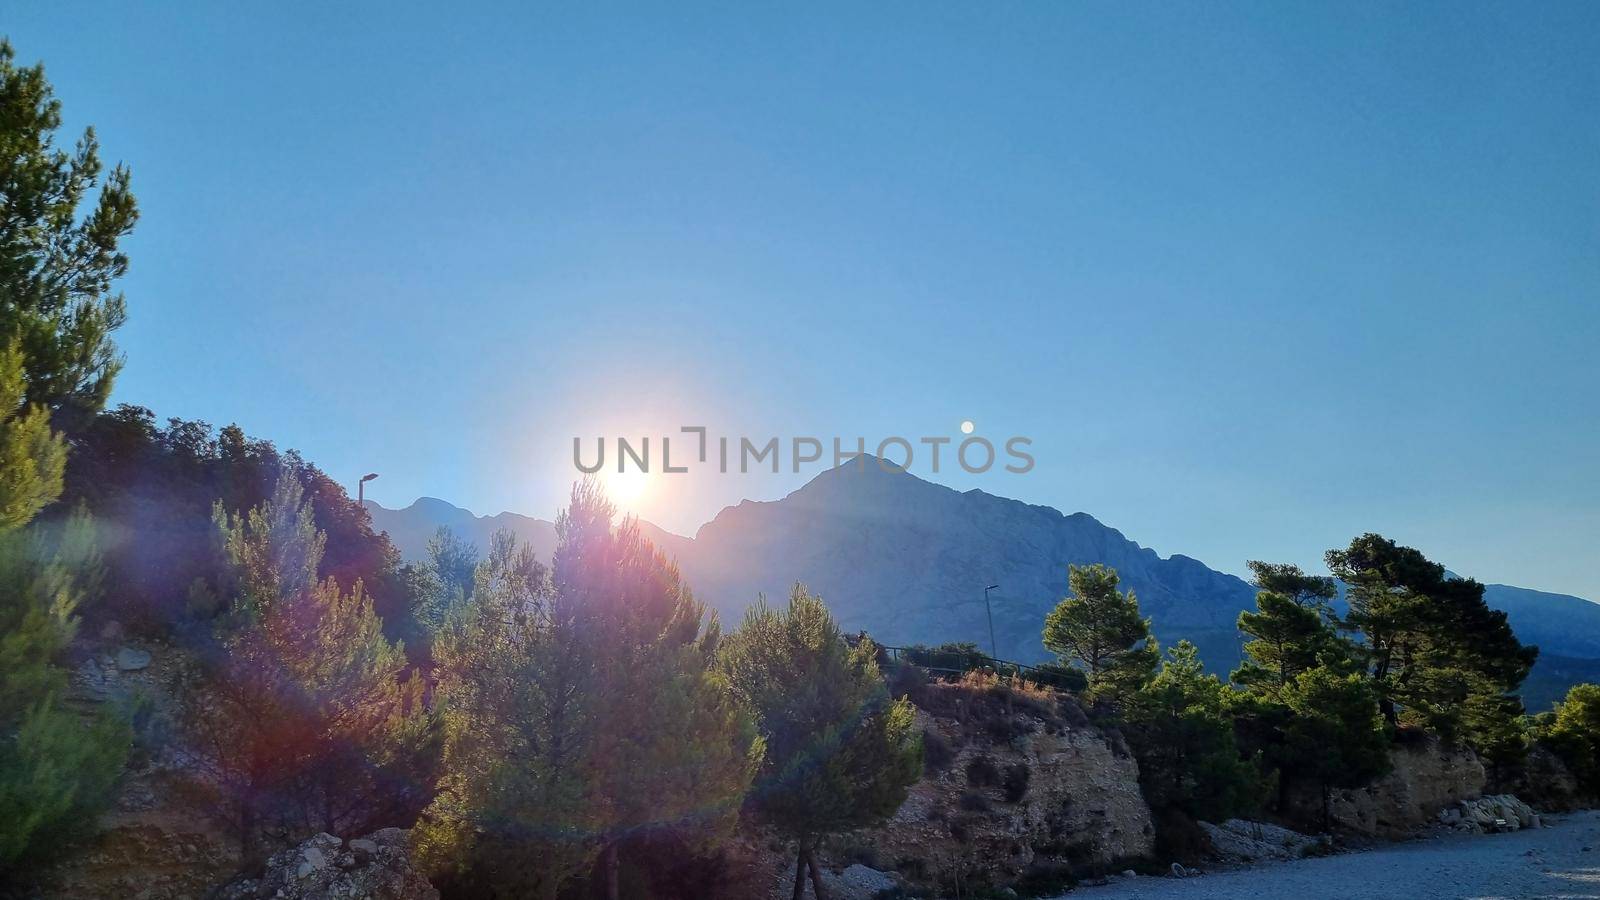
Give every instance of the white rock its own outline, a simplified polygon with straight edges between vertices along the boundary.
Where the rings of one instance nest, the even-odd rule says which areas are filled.
[[[117,668],[123,671],[138,671],[147,668],[153,659],[150,652],[129,647],[122,647],[117,651],[116,658]]]

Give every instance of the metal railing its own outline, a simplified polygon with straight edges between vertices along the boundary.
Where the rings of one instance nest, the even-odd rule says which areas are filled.
[[[1016,661],[996,658],[975,650],[922,647],[902,647],[878,644],[878,648],[894,663],[910,663],[930,672],[959,676],[971,671],[987,669],[998,675],[1017,675],[1041,684],[1060,685],[1063,679],[1059,670],[1048,670]],[[861,636],[854,636],[848,639],[853,645]]]

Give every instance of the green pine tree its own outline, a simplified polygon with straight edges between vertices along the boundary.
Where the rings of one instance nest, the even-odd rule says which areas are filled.
[[[389,641],[360,581],[345,592],[333,578],[317,578],[326,538],[316,527],[298,479],[281,473],[269,501],[245,514],[228,515],[218,504],[215,518],[227,575],[214,591],[226,600],[210,647],[190,684],[194,694],[185,705],[188,747],[196,764],[210,776],[195,784],[195,792],[213,815],[226,823],[249,858],[266,830],[294,837],[321,831],[347,836],[412,819],[431,796],[429,777],[438,742],[435,718],[424,706],[422,681],[411,673],[402,646]]]
[[[130,746],[131,733],[124,720],[108,714],[86,715],[63,705],[68,673],[61,661],[76,629],[76,605],[94,590],[96,566],[91,522],[80,514],[54,533],[34,528],[0,532],[0,882],[12,871],[41,861],[92,822],[111,797]],[[0,442],[7,440],[0,426]]]
[[[1064,663],[1081,666],[1087,674],[1089,697],[1121,705],[1153,677],[1161,656],[1150,631],[1149,619],[1142,617],[1134,592],[1120,593],[1118,572],[1101,564],[1069,567],[1070,596],[1059,602],[1046,619],[1042,640],[1046,648],[1060,657]]]
[[[1322,664],[1353,666],[1353,648],[1326,623],[1315,606],[1303,604],[1284,594],[1263,590],[1256,595],[1257,612],[1241,612],[1238,621],[1238,629],[1252,639],[1244,645],[1245,661],[1231,676],[1231,680],[1242,687],[1265,696],[1274,696],[1300,673]]]
[[[818,900],[826,897],[814,853],[829,834],[879,824],[896,811],[922,772],[921,742],[913,727],[914,712],[908,700],[890,698],[876,662],[876,647],[867,638],[850,648],[823,602],[796,585],[786,610],[772,610],[762,599],[747,613],[742,626],[725,640],[718,659],[737,696],[755,712],[768,754],[751,798],[757,816],[786,834],[796,845],[795,899],[803,896],[807,871]]]
[[[1259,590],[1281,595],[1304,607],[1311,609],[1331,621],[1333,616],[1331,601],[1337,597],[1336,581],[1332,577],[1307,575],[1298,565],[1283,563],[1270,563],[1251,559],[1247,564],[1252,574],[1252,582]]]
[[[1274,755],[1281,778],[1292,779],[1314,786],[1320,795],[1324,829],[1328,825],[1332,789],[1362,787],[1388,770],[1388,740],[1370,683],[1359,673],[1346,674],[1321,666],[1300,673],[1285,685],[1279,697],[1287,713],[1282,742]]]
[[[61,704],[68,683],[63,658],[76,629],[78,603],[97,589],[98,562],[87,516],[76,516],[58,530],[24,528],[34,515],[59,494],[66,455],[64,441],[50,430],[49,413],[40,405],[27,403],[23,355],[13,347],[0,351],[0,874],[36,858],[74,828],[90,821],[110,795],[128,749],[129,732],[112,719],[81,716]]]
[[[1575,777],[1582,792],[1589,798],[1600,797],[1600,685],[1584,683],[1572,686],[1540,734],[1540,738],[1555,752]]]
[[[1474,580],[1448,577],[1443,567],[1417,552],[1373,533],[1354,539],[1348,549],[1328,551],[1329,568],[1350,586],[1347,627],[1360,635],[1382,712],[1391,726],[1404,723],[1421,726],[1448,739],[1464,738],[1471,742],[1491,740],[1492,736],[1463,729],[1463,711],[1475,697],[1486,695],[1509,698],[1528,675],[1538,650],[1519,643],[1503,612],[1490,609],[1483,600],[1484,586]]]
[[[635,843],[667,831],[689,848],[709,846],[730,830],[761,753],[751,721],[711,663],[718,633],[671,565],[643,538],[634,522],[613,527],[614,510],[592,484],[584,484],[558,521],[558,548],[549,571],[508,534],[498,536],[476,573],[471,602],[451,617],[436,643],[440,689],[447,710],[445,779],[418,832],[423,859],[454,886],[491,895],[554,897],[600,859],[601,890],[617,897],[619,873]]]
[[[1205,674],[1194,644],[1181,640],[1169,653],[1159,673],[1135,695],[1126,712],[1126,732],[1138,758],[1140,782],[1146,798],[1155,810],[1177,809],[1192,818],[1220,821],[1256,809],[1267,790],[1258,766],[1242,757],[1236,741],[1229,703],[1229,689],[1215,676]]]
[[[70,152],[55,145],[62,110],[41,65],[18,67],[10,43],[0,39],[0,206],[0,341],[16,348],[22,356],[26,401],[60,414],[68,425],[103,407],[122,362],[110,336],[125,320],[125,302],[111,286],[126,270],[128,261],[118,246],[139,218],[127,168],[114,167],[89,210],[79,211],[103,173],[94,129],[90,128]]]

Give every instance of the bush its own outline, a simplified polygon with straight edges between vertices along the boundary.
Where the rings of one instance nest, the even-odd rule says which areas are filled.
[[[1062,863],[1049,861],[1039,861],[1031,865],[1011,887],[1020,898],[1031,898],[1054,897],[1067,892],[1076,886],[1078,880],[1070,866]]]
[[[924,645],[914,645],[906,648],[902,658],[916,665],[933,670],[945,670],[942,674],[963,673],[991,665],[989,657],[981,651],[975,643],[968,642],[942,644],[936,647],[928,647]]]
[[[1019,762],[1009,765],[1005,770],[1001,785],[1003,789],[1005,801],[1009,803],[1016,803],[1023,799],[1028,790],[1032,772],[1027,764]]]
[[[981,794],[974,792],[966,792],[961,797],[959,803],[961,809],[968,812],[988,812],[991,808],[989,800]]]
[[[1210,854],[1212,847],[1209,838],[1193,819],[1178,809],[1168,808],[1158,812],[1155,823],[1156,831],[1156,855],[1159,859],[1191,864],[1202,861]]]
[[[1040,685],[1067,692],[1080,693],[1087,687],[1087,675],[1080,669],[1058,663],[1050,662],[1031,667],[1027,674]]]
[[[1058,710],[1071,699],[1016,676],[1002,677],[990,672],[972,671],[953,682],[929,682],[910,695],[912,702],[933,716],[956,719],[981,728],[994,743],[1004,743],[1037,729],[1039,721],[1053,731],[1065,726]]]
[[[1001,773],[994,760],[986,755],[980,755],[970,760],[965,769],[966,780],[969,786],[980,789],[995,786],[1001,784]]]
[[[914,700],[920,696],[929,680],[929,673],[916,665],[906,662],[901,662],[888,669],[887,681],[889,694],[893,697],[910,697]]]
[[[955,759],[955,751],[946,738],[937,730],[929,728],[923,730],[923,749],[924,773],[931,776],[947,770]]]

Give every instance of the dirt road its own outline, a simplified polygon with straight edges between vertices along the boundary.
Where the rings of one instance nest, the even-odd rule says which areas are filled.
[[[1488,900],[1502,898],[1600,898],[1600,810],[1546,818],[1549,827],[1499,835],[1450,835],[1337,856],[1263,865],[1245,870],[1205,875],[1187,879],[1143,877],[1073,891],[1069,900],[1245,900],[1249,898],[1304,900],[1327,898],[1406,898],[1410,900]]]

